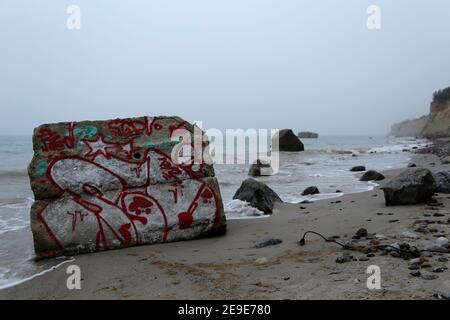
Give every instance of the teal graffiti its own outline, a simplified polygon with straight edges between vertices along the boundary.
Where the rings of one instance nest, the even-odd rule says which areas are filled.
[[[36,167],[36,174],[42,176],[40,175],[44,175],[47,171],[48,166],[48,162],[46,161],[42,161],[38,163]]]
[[[146,146],[146,147],[151,148],[162,148],[174,146],[180,143],[180,141],[168,141],[158,144],[148,143]]]
[[[96,127],[92,125],[85,125],[74,129],[74,133],[77,135],[79,135],[80,139],[87,138],[91,138],[97,135],[98,131],[97,127]]]

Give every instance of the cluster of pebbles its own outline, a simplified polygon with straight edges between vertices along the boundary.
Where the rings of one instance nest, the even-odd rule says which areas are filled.
[[[344,263],[354,261],[366,261],[377,254],[378,255],[404,259],[408,262],[405,265],[410,276],[427,280],[434,280],[439,278],[440,274],[448,272],[448,267],[450,248],[450,243],[447,235],[450,234],[450,212],[446,212],[444,207],[436,198],[429,203],[424,211],[422,218],[416,218],[411,224],[409,230],[405,230],[399,234],[391,235],[371,234],[364,228],[358,229],[352,239],[344,244],[344,249],[348,251],[339,254],[336,259],[336,263]],[[357,258],[350,253],[356,251],[364,254],[364,256]],[[437,297],[442,298],[447,295],[438,294]]]

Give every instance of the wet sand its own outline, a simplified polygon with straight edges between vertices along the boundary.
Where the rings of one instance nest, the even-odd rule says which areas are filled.
[[[436,241],[433,234],[418,234],[421,239],[414,240],[402,239],[402,231],[413,231],[413,221],[424,218],[436,221],[447,221],[450,217],[450,195],[436,195],[436,199],[445,205],[441,207],[432,207],[425,205],[386,207],[382,191],[378,187],[371,191],[325,200],[310,204],[277,204],[273,215],[269,218],[228,221],[228,230],[225,236],[174,243],[138,247],[78,256],[73,261],[53,271],[11,288],[0,291],[0,299],[433,299],[433,294],[442,289],[450,290],[450,270],[437,274],[439,278],[432,280],[412,277],[408,268],[408,261],[378,252],[366,261],[353,261],[341,264],[336,263],[336,257],[343,252],[348,252],[358,259],[367,257],[362,253],[344,250],[334,243],[326,242],[314,235],[308,235],[305,246],[300,246],[298,242],[305,231],[314,230],[328,237],[337,236],[341,242],[349,241],[359,228],[366,228],[369,233],[382,234],[388,238],[380,243],[408,242],[419,247]],[[66,269],[69,264],[79,265],[82,275],[81,290],[68,290],[66,284],[67,278]],[[431,170],[450,169],[450,165],[439,165],[440,161],[433,154],[415,155],[414,162]],[[370,264],[381,267],[381,290],[368,290],[366,283],[369,274],[365,272]],[[252,247],[258,242],[268,238],[278,238],[282,240],[281,244],[257,249]],[[450,266],[449,262],[438,261],[439,257],[450,257],[448,254],[433,254],[428,260],[431,269],[436,266]],[[450,224],[435,224],[440,231],[450,234]],[[385,172],[388,178],[399,171]],[[434,213],[443,213],[443,217],[433,217]]]

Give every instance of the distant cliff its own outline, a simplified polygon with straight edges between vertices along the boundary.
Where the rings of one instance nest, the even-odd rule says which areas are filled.
[[[433,101],[430,106],[430,112],[429,114],[416,119],[408,120],[395,124],[391,128],[390,136],[409,136],[431,138],[450,137],[450,86],[449,88],[435,92]]]

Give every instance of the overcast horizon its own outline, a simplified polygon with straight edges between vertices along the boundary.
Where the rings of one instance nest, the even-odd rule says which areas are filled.
[[[356,0],[285,1],[265,0],[152,0],[145,3],[138,1],[98,0],[48,1],[0,0],[0,104],[2,111],[0,135],[31,135],[34,127],[44,123],[66,121],[96,120],[147,115],[178,115],[189,121],[203,121],[203,128],[291,128],[296,131],[313,131],[323,135],[386,135],[393,123],[427,114],[433,91],[450,86],[450,45],[447,40],[450,32],[450,2],[443,0],[418,1]],[[381,7],[381,30],[367,29],[367,7],[373,4]],[[69,30],[65,24],[69,16],[66,11],[70,4],[81,8],[81,30]]]

